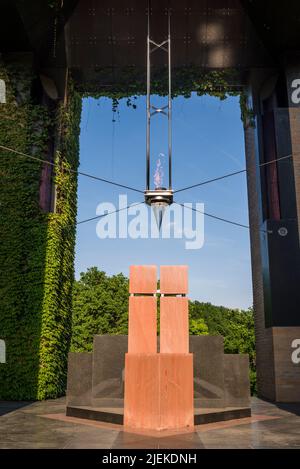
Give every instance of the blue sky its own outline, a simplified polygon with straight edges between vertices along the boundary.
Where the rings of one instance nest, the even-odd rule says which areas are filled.
[[[110,274],[122,272],[127,276],[130,264],[187,264],[189,268],[190,298],[236,308],[247,308],[252,305],[252,296],[249,234],[248,230],[230,225],[205,217],[205,240],[203,248],[196,250],[186,250],[184,239],[99,239],[96,234],[96,221],[79,225],[77,231],[76,258],[76,278],[89,267],[96,266]],[[232,97],[224,101],[207,96],[201,97],[194,95],[189,99],[179,97],[173,100],[173,189],[183,187],[245,167],[244,140],[238,98]],[[80,151],[80,170],[144,190],[145,182],[145,97],[140,97],[135,101],[137,110],[126,106],[126,100],[120,101],[119,114],[113,124],[111,100],[104,98],[97,100],[90,98],[84,99],[81,126]],[[246,175],[237,176],[177,194],[176,202],[203,202],[207,212],[248,225]],[[102,202],[111,202],[118,206],[118,195],[127,191],[79,176],[78,221],[95,216],[97,205]],[[152,122],[152,145],[151,152],[154,164],[160,153],[167,153],[167,119],[157,115]],[[128,203],[134,203],[144,199],[142,194],[128,192]],[[153,103],[160,104],[162,98],[154,97]],[[154,172],[154,165],[151,170],[151,178]]]

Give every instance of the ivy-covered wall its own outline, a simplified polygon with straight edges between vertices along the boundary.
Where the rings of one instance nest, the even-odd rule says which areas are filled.
[[[6,340],[7,364],[0,364],[0,399],[42,399],[61,395],[65,392],[67,354],[70,342],[71,296],[73,278],[77,181],[77,175],[65,171],[67,167],[77,168],[79,153],[79,128],[81,109],[81,99],[70,82],[67,102],[51,108],[43,104],[37,104],[32,96],[32,84],[36,77],[30,65],[19,62],[17,66],[0,63],[0,78],[6,82],[6,104],[0,104],[0,144],[47,160],[51,149],[51,138],[55,138],[55,176],[56,192],[55,213],[43,213],[39,205],[39,197],[42,163],[19,157],[11,152],[0,150],[0,261],[1,269],[0,292],[0,338]]]
[[[67,355],[71,339],[72,293],[74,274],[74,269],[77,199],[77,175],[65,170],[70,168],[77,170],[79,162],[79,142],[81,107],[81,97],[74,91],[72,83],[69,83],[68,96],[68,105],[60,104],[57,114],[57,149],[55,154],[56,170],[55,180],[56,188],[56,196],[55,213],[49,215],[46,246],[44,290],[42,313],[42,322],[40,342],[40,357],[39,364],[40,368],[38,386],[38,400],[64,394],[66,386]]]
[[[241,119],[245,125],[254,126],[254,114],[252,109],[248,107],[247,95],[243,86],[239,83],[241,79],[240,75],[237,70],[230,69],[203,71],[201,67],[191,65],[184,67],[172,69],[172,98],[182,96],[186,98],[190,98],[193,91],[199,96],[208,95],[224,100],[229,96],[240,96]],[[94,72],[97,77],[97,81],[85,83],[81,81],[77,85],[78,92],[84,97],[91,96],[95,98],[107,97],[112,99],[112,110],[117,113],[119,100],[123,98],[127,98],[127,105],[136,108],[135,99],[137,96],[146,94],[146,77],[144,73],[132,66],[127,66],[119,70],[119,82],[115,81],[113,70],[109,67],[98,67]],[[151,93],[164,96],[168,93],[168,70],[165,68],[152,70],[151,81]],[[114,84],[109,85],[110,81]]]

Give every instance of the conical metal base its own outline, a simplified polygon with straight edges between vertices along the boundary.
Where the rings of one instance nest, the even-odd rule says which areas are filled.
[[[153,212],[157,223],[158,229],[160,230],[162,223],[163,218],[166,208],[173,203],[173,189],[157,188],[154,190],[145,190],[145,202],[153,208]]]
[[[159,231],[160,231],[164,214],[168,204],[163,202],[159,202],[151,204],[153,211]]]

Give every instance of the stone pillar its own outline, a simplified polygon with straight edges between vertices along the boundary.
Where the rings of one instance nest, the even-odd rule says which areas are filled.
[[[158,430],[192,428],[194,424],[193,397],[193,355],[188,352],[189,345],[188,334],[188,301],[186,297],[178,297],[173,295],[187,294],[187,266],[161,266],[161,294],[160,331],[160,350],[158,354],[156,341],[157,331],[157,300],[156,296],[157,288],[156,266],[132,266],[130,270],[130,287],[129,318],[128,352],[125,358],[125,381],[124,424],[127,429],[133,428]],[[144,296],[132,296],[136,294]]]
[[[251,121],[245,122],[245,139],[249,209],[251,250],[256,340],[258,389],[259,396],[275,401],[282,402],[300,401],[300,365],[295,358],[297,351],[296,347],[300,338],[300,316],[299,312],[300,296],[300,258],[299,241],[300,173],[299,169],[300,153],[300,66],[299,73],[287,69],[283,71],[274,70],[250,74],[249,105],[253,108],[255,116],[255,126]],[[292,154],[292,158],[279,159]],[[281,160],[268,164],[264,164],[275,160]]]

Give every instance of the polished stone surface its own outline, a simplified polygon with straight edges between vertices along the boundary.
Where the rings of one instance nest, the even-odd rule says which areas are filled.
[[[249,395],[248,358],[243,355],[224,355],[224,342],[222,336],[189,336],[189,350],[194,356],[194,395],[196,407],[214,408],[235,407],[248,407]],[[81,405],[91,405],[100,408],[103,399],[122,399],[124,395],[124,373],[125,355],[128,351],[128,336],[122,335],[113,336],[105,335],[95,335],[94,340],[92,358],[92,392],[91,401],[81,402]],[[69,367],[75,380],[68,384],[68,390],[71,396],[78,396],[78,385],[76,381],[76,360],[71,355],[72,361]],[[161,337],[157,337],[157,350],[160,351],[159,342]],[[77,365],[79,366],[82,359],[79,356]],[[86,377],[87,369],[81,373]],[[78,368],[78,373],[82,372]],[[226,373],[226,379],[223,378]]]
[[[189,336],[189,352],[194,354],[194,396],[196,400],[196,406],[209,407],[217,408],[218,407],[222,408],[225,406],[224,373],[224,339],[220,336]]]
[[[199,448],[300,448],[300,405],[276,405],[254,398],[252,402],[252,416],[244,419],[208,424],[196,427],[194,432],[175,434],[171,432],[158,435],[152,432],[138,433],[132,433],[124,432],[122,426],[89,421],[65,416],[65,399],[57,399],[44,402],[24,403],[0,402],[0,448],[138,448],[184,448],[188,449]]]
[[[248,354],[224,354],[224,361],[225,403],[226,406],[247,407],[250,405],[250,391],[249,368],[249,358]]]
[[[68,404],[73,405],[91,405],[92,376],[92,362],[93,354],[86,352],[78,353],[74,353],[70,352],[68,356],[68,363],[67,396]]]
[[[97,401],[106,398],[123,398],[124,392],[124,378],[125,354],[128,349],[128,337],[124,335],[108,336],[110,335],[94,335],[93,352],[92,387],[92,399],[93,405],[97,406]]]

